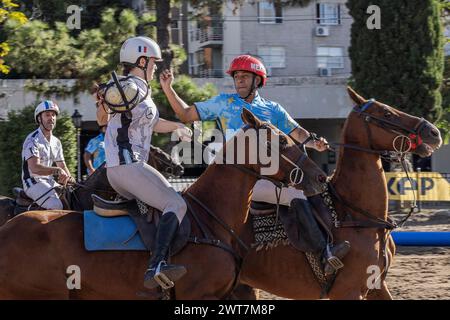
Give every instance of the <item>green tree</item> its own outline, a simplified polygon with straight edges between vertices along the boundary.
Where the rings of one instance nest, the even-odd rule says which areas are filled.
[[[22,162],[21,155],[23,143],[27,135],[37,128],[37,124],[33,121],[35,105],[30,105],[17,112],[13,111],[8,113],[8,120],[0,122],[0,154],[2,154],[2,161],[0,161],[0,195],[11,195],[12,188],[16,186],[22,186],[21,178]],[[56,127],[53,134],[60,139],[63,147],[66,163],[73,176],[76,171],[76,132],[71,120],[70,116],[63,112],[58,118]]]
[[[439,1],[435,0],[420,0],[400,1],[380,0],[376,1],[366,0],[349,0],[347,4],[350,14],[354,20],[351,30],[351,44],[349,51],[352,66],[353,86],[366,97],[373,97],[415,115],[423,116],[432,121],[438,120],[442,114],[440,87],[442,82],[444,62],[443,55],[443,42],[442,27],[440,19],[441,9]],[[366,12],[369,5],[378,5],[381,10],[381,29],[368,29],[366,22],[369,16]]]
[[[109,78],[109,72],[117,68],[120,47],[127,38],[135,35],[139,20],[131,10],[123,10],[117,15],[115,9],[106,9],[102,14],[102,21],[99,28],[82,30],[77,36],[72,36],[64,23],[56,22],[53,29],[46,23],[39,20],[32,21],[20,27],[13,23],[6,24],[7,36],[12,48],[7,61],[19,77],[24,78],[51,79],[76,79],[73,86],[62,86],[56,83],[33,81],[29,84],[29,88],[45,96],[55,94],[61,98],[69,95],[76,96],[79,92],[88,91],[92,88],[94,82],[103,82]],[[148,20],[148,15],[141,18]]]
[[[8,21],[14,21],[18,24],[23,24],[27,22],[26,16],[21,12],[13,10],[19,6],[11,0],[0,0],[0,27],[3,27],[4,23]],[[7,74],[10,70],[8,66],[4,64],[4,60],[3,58],[7,55],[10,50],[10,45],[6,42],[0,42],[0,74]]]

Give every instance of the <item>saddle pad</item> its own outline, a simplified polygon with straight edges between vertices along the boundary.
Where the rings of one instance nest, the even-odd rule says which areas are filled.
[[[84,211],[84,234],[85,248],[89,251],[112,250],[129,250],[148,251],[145,247],[137,230],[136,224],[133,221],[129,216],[110,217],[106,218],[98,215],[93,211]]]

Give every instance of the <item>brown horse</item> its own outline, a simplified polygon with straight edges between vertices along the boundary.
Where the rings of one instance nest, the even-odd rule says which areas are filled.
[[[148,298],[154,297],[155,291],[146,290],[143,286],[143,276],[148,258],[148,253],[123,251],[87,252],[83,245],[83,213],[69,211],[36,211],[22,214],[12,219],[0,229],[0,299],[125,299]],[[257,144],[262,150],[274,152],[276,144],[273,137],[278,138],[282,146],[279,159],[280,167],[265,178],[271,177],[276,184],[279,180],[285,184],[293,178],[300,165],[304,172],[303,181],[296,180],[297,186],[303,188],[306,194],[316,194],[322,191],[323,183],[319,182],[322,171],[310,160],[303,155],[299,147],[288,137],[280,132],[272,125],[262,122],[249,111],[244,110],[242,117],[247,127],[225,146],[223,156],[227,159],[244,155],[244,164],[211,164],[205,172],[187,191],[212,211],[223,223],[214,220],[197,204],[187,198],[210,234],[219,240],[222,247],[200,243],[189,242],[184,249],[171,258],[174,263],[186,266],[188,273],[175,284],[174,295],[180,299],[217,299],[226,297],[232,289],[237,277],[236,256],[241,251],[239,241],[226,228],[234,229],[234,234],[242,233],[247,215],[252,191],[255,182],[263,176],[259,173],[264,166],[259,161],[255,164],[249,160],[254,151],[250,146],[250,138],[232,153],[234,143],[251,131],[256,131]],[[69,290],[67,284],[68,277],[67,268],[75,264],[80,269],[81,289]],[[192,223],[192,235],[202,239],[202,232],[197,223]],[[264,144],[260,142],[265,136],[268,143]],[[188,212],[192,222],[192,214]],[[267,162],[261,161],[267,167]]]
[[[111,197],[115,197],[116,193],[110,185],[106,175],[106,169],[104,165],[99,168],[83,182],[68,190],[66,190],[65,197],[69,203],[70,210],[80,211],[92,209],[93,205],[91,195],[94,193],[106,199],[110,199]],[[184,172],[183,166],[173,161],[169,154],[168,154],[159,148],[151,146],[148,163],[149,164],[160,172],[166,177],[180,177]],[[14,216],[14,210],[15,204],[14,199],[7,197],[0,196],[0,227]]]
[[[428,121],[412,116],[376,101],[367,101],[348,87],[349,94],[356,106],[348,117],[343,130],[338,163],[330,182],[331,188],[337,190],[334,197],[335,208],[342,226],[333,230],[336,242],[347,240],[351,242],[351,251],[343,260],[345,266],[338,274],[328,297],[332,299],[392,299],[385,281],[386,273],[395,251],[395,246],[389,232],[390,227],[387,214],[388,198],[386,183],[380,157],[384,151],[391,151],[395,148],[399,151],[410,151],[421,156],[428,156],[442,144],[439,130]],[[304,254],[289,246],[281,246],[259,251],[251,250],[245,258],[240,276],[241,283],[270,292],[276,295],[293,299],[318,299],[321,293],[321,289],[313,274]],[[247,228],[241,236],[250,244],[252,240],[252,227],[247,223]],[[380,282],[375,281],[376,266],[380,272]],[[387,266],[383,255],[387,256]],[[409,139],[403,138],[397,136],[405,136]]]

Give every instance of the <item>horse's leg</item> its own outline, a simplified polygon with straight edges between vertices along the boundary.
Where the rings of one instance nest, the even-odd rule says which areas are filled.
[[[176,282],[175,291],[175,295],[176,299],[224,299],[229,294],[236,276],[235,260],[231,254],[217,247],[201,245],[190,244],[173,258],[172,263],[179,264],[186,266],[187,274]]]
[[[233,291],[230,297],[230,300],[258,300],[259,298],[259,290],[247,285],[243,284],[239,284]]]
[[[366,298],[368,300],[393,300],[393,298],[389,290],[385,281],[382,281],[382,283],[380,289],[373,289],[368,292],[368,294]]]

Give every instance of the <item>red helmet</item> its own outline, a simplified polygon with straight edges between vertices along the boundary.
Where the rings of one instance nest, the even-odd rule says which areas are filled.
[[[246,71],[251,72],[261,77],[262,80],[259,86],[261,87],[265,85],[267,77],[266,69],[265,68],[261,61],[256,58],[249,55],[241,55],[235,58],[234,58],[230,65],[230,68],[225,72],[232,76],[235,71]]]

